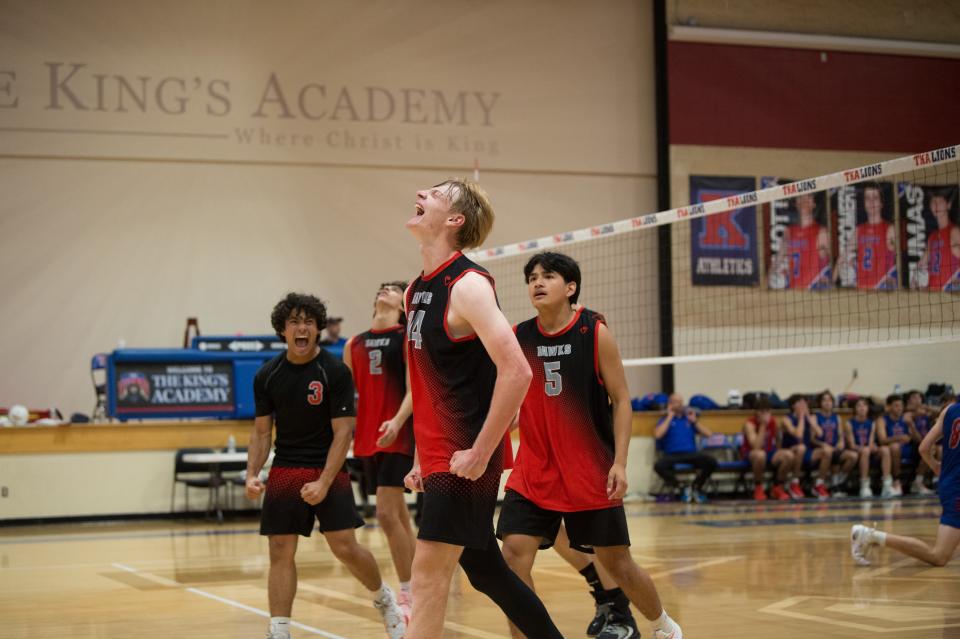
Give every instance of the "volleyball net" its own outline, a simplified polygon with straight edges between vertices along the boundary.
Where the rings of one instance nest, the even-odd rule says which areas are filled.
[[[603,313],[616,336],[626,366],[637,366],[945,342],[960,341],[960,146],[952,146],[806,179],[777,176],[735,177],[691,175],[689,205],[473,252],[469,256],[489,269],[496,279],[500,303],[513,324],[533,316],[522,268],[533,254],[546,250],[568,254],[579,262],[583,275],[580,303]],[[660,278],[665,269],[669,275],[669,309],[661,308]],[[658,228],[666,226],[670,257],[662,260]],[[663,336],[668,336],[673,355],[661,357]]]

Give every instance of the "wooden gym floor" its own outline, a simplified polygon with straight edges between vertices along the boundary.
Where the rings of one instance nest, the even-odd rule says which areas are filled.
[[[850,559],[848,537],[851,523],[877,521],[881,529],[933,539],[940,507],[934,498],[909,498],[897,501],[761,504],[723,501],[701,506],[670,504],[630,504],[628,508],[633,557],[653,575],[668,613],[681,622],[687,639],[759,637],[768,638],[960,637],[960,562],[939,569],[882,549],[871,568],[856,568]],[[164,522],[85,524],[0,528],[0,637],[24,639],[58,637],[82,639],[198,637],[208,638],[263,637],[266,625],[266,541],[259,537],[255,520],[242,520],[219,525],[209,522]],[[366,639],[386,636],[366,592],[332,559],[321,536],[301,541],[298,557],[300,588],[294,605],[295,637]],[[584,581],[551,550],[539,554],[534,575],[539,592],[566,637],[582,637],[593,610]],[[508,636],[502,614],[459,575],[460,593],[452,596],[444,637],[494,639]],[[385,540],[376,526],[368,525],[358,535],[374,552],[389,583],[397,585]],[[649,625],[641,622],[640,631],[649,638]]]

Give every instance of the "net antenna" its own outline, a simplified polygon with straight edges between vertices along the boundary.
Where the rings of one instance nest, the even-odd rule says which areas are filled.
[[[473,252],[467,256],[485,266],[496,277],[499,300],[508,319],[515,324],[533,315],[521,269],[532,254],[546,250],[565,253],[579,261],[583,275],[581,304],[604,313],[617,338],[625,366],[660,365],[960,341],[960,256],[951,259],[951,233],[960,235],[958,146],[952,146],[801,180],[775,179],[771,186],[608,223]],[[710,219],[746,207],[756,208],[756,226],[746,233],[757,246],[755,283],[744,286],[694,284],[699,257],[694,246]],[[800,200],[809,195],[816,200],[819,229],[807,238],[820,253],[808,283],[796,275],[805,268],[804,255],[793,249],[801,237]],[[673,356],[660,357],[657,274],[664,267],[672,270]],[[657,263],[657,234],[648,230],[669,224],[671,248],[670,264]],[[777,210],[790,220],[783,230],[776,227]],[[875,263],[882,254],[886,262],[878,267]]]

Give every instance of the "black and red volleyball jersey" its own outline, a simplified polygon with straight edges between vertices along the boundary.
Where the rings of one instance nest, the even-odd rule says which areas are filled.
[[[449,472],[449,461],[453,452],[470,448],[481,430],[488,412],[496,379],[496,367],[476,334],[460,338],[453,338],[448,331],[446,320],[452,287],[461,278],[469,272],[479,273],[494,284],[490,273],[458,252],[430,274],[421,274],[409,287],[406,300],[407,318],[407,361],[414,405],[414,432],[422,477],[426,477],[435,472]],[[502,465],[502,455],[493,455],[490,464]]]
[[[580,307],[567,327],[554,334],[545,333],[536,317],[517,325],[515,329],[519,343],[533,372],[533,378],[520,410],[520,444],[507,486],[544,509],[568,512],[614,507],[623,502],[608,500],[606,491],[607,477],[614,460],[614,437],[609,399],[599,371],[598,346],[598,325],[606,322],[601,315]]]
[[[371,329],[352,338],[350,349],[354,383],[358,394],[357,413],[353,452],[357,457],[367,457],[379,452],[396,453],[413,456],[412,419],[407,419],[394,442],[384,449],[375,443],[380,436],[379,427],[395,415],[406,393],[405,368],[403,353],[405,329],[400,324],[383,330]]]
[[[316,357],[304,364],[294,364],[282,353],[264,363],[255,375],[253,384],[256,416],[274,415],[276,430],[274,467],[323,467],[333,438],[332,419],[354,416],[354,388],[349,368],[340,360],[321,349]]]

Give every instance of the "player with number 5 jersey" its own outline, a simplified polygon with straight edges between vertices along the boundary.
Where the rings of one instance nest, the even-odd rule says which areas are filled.
[[[573,549],[595,553],[600,563],[635,606],[653,625],[655,639],[681,639],[681,628],[664,611],[655,586],[648,573],[636,564],[629,551],[630,541],[622,499],[627,490],[627,454],[632,431],[632,406],[618,347],[601,314],[577,305],[581,279],[579,265],[570,256],[546,251],[533,256],[523,268],[529,296],[538,316],[519,324],[514,331],[534,375],[519,412],[521,443],[509,481],[497,529],[509,564],[525,582],[532,585],[531,569],[538,549],[554,544],[562,520]],[[631,613],[613,608],[599,637],[635,637],[640,636]],[[510,629],[515,638],[521,636],[515,627]]]

